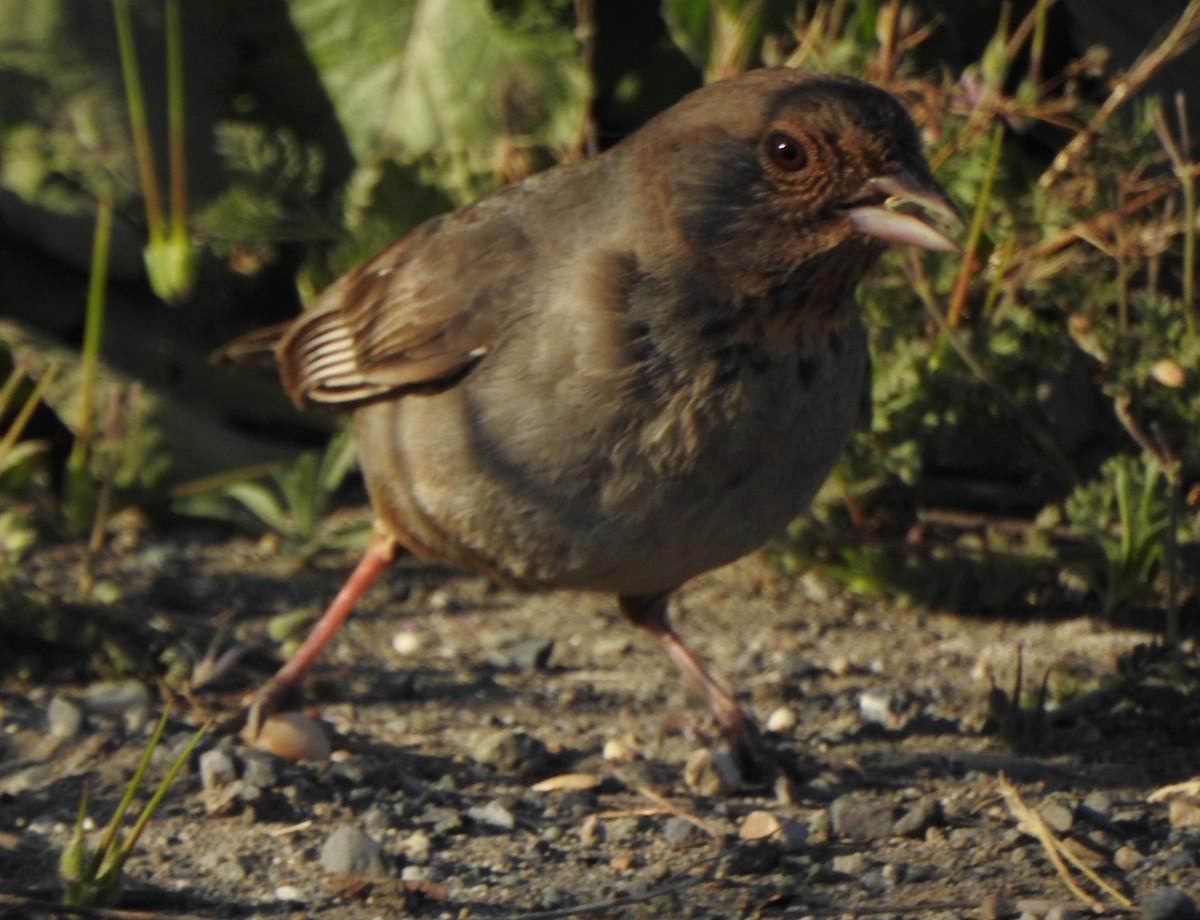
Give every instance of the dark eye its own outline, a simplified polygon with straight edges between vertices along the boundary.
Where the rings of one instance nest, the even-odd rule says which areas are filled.
[[[808,155],[803,145],[793,136],[785,132],[777,131],[771,133],[767,139],[766,150],[771,161],[776,167],[785,172],[796,172],[805,168],[808,163]]]

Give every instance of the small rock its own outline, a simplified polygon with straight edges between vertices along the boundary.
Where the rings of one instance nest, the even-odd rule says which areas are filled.
[[[872,688],[861,693],[858,700],[859,716],[864,723],[880,725],[889,729],[899,728],[902,718],[903,704],[896,694],[885,688]]]
[[[897,836],[916,838],[924,838],[927,830],[932,827],[939,826],[944,823],[944,816],[940,802],[933,798],[926,798],[920,800],[908,808],[893,824],[892,833]]]
[[[832,830],[836,836],[858,842],[864,842],[890,837],[894,823],[892,807],[889,803],[862,798],[852,795],[842,795],[830,805],[830,818]]]
[[[1140,905],[1142,920],[1197,920],[1197,905],[1189,895],[1180,889],[1171,887],[1163,887],[1149,892],[1142,897]]]
[[[1086,807],[1095,813],[1106,816],[1110,815],[1112,808],[1112,800],[1110,795],[1106,792],[1102,790],[1093,790],[1087,794],[1082,803]]]
[[[775,814],[764,810],[756,810],[749,813],[743,821],[739,829],[739,837],[743,840],[752,840],[765,839],[780,833],[782,829],[783,823]]]
[[[276,759],[261,752],[248,750],[242,754],[243,770],[243,781],[249,786],[260,789],[269,789],[275,787],[279,782],[278,770],[280,763]]]
[[[506,831],[513,831],[516,826],[516,819],[513,813],[502,803],[494,799],[483,806],[471,809],[469,813],[474,820],[491,827]]]
[[[257,737],[251,739],[244,734],[244,739],[254,747],[292,762],[306,761],[317,762],[328,760],[331,752],[329,736],[319,722],[300,712],[280,712],[269,715],[264,721]]]
[[[624,841],[633,838],[642,827],[642,821],[637,817],[624,817],[606,823],[606,836],[609,841]]]
[[[509,662],[509,666],[521,671],[545,670],[554,648],[554,640],[550,638],[531,638],[509,645],[505,651]]]
[[[1003,920],[1012,916],[1015,912],[1013,904],[1004,896],[997,894],[988,894],[981,900],[978,912],[980,920]]]
[[[714,797],[731,795],[742,786],[742,779],[739,771],[731,756],[725,752],[701,748],[692,752],[684,768],[684,780],[690,790],[699,795]]]
[[[828,666],[830,673],[837,677],[846,677],[852,670],[852,665],[848,658],[844,656],[836,656],[829,661]]]
[[[546,746],[538,739],[523,732],[512,730],[505,730],[488,735],[476,745],[473,755],[475,761],[503,773],[516,773],[526,775],[539,773],[545,769],[549,755]]]
[[[1169,820],[1173,828],[1193,828],[1200,827],[1200,802],[1186,797],[1176,797],[1170,800],[1168,815]]]
[[[1043,920],[1080,920],[1079,915],[1075,912],[1060,906],[1056,906],[1047,911]]]
[[[1168,853],[1162,861],[1163,867],[1171,871],[1189,870],[1196,868],[1200,861],[1195,853],[1188,848],[1180,847]]]
[[[835,855],[832,861],[832,869],[836,874],[852,877],[859,877],[868,869],[870,862],[863,853],[852,853]]]
[[[278,901],[300,903],[305,901],[305,897],[301,890],[294,886],[286,885],[277,887],[274,892],[275,896]]]
[[[360,828],[348,824],[336,829],[325,841],[320,854],[320,863],[323,870],[332,875],[382,876],[386,874],[383,851],[380,845]]]
[[[424,882],[432,880],[432,873],[430,867],[422,865],[405,865],[401,871],[401,879],[406,882]]]
[[[700,836],[700,830],[696,825],[680,817],[672,816],[665,824],[662,832],[663,838],[668,845],[676,848],[681,847]]]
[[[742,843],[730,850],[722,856],[717,871],[719,877],[734,875],[761,875],[773,870],[779,861],[780,853],[779,848],[769,841],[760,840]]]
[[[245,868],[239,860],[233,857],[219,861],[214,870],[215,877],[224,883],[235,885],[242,882],[247,878],[248,874]]]
[[[236,769],[233,759],[223,749],[215,748],[204,752],[199,758],[199,769],[202,785],[205,791],[211,792],[231,784],[236,778]]]
[[[788,820],[784,823],[776,840],[781,849],[786,853],[795,853],[803,850],[809,841],[810,829],[808,825],[795,821]]]
[[[432,830],[435,836],[445,836],[466,833],[468,828],[463,816],[457,810],[449,808],[434,809],[426,815],[432,820]]]
[[[79,707],[59,696],[54,696],[50,701],[47,708],[47,725],[49,734],[53,737],[61,739],[70,739],[79,733],[83,724],[83,714]]]
[[[1065,834],[1070,830],[1074,822],[1074,809],[1057,800],[1051,800],[1042,804],[1038,811],[1043,820],[1051,830],[1058,834]]]
[[[147,718],[150,704],[150,695],[144,684],[135,680],[121,680],[99,683],[89,687],[84,696],[83,707],[85,711],[99,716],[123,718],[127,725],[135,729],[144,724]]]
[[[371,806],[363,816],[363,827],[368,833],[377,834],[383,834],[391,827],[392,815],[388,809],[378,804]]]
[[[1130,845],[1122,845],[1113,853],[1113,862],[1115,866],[1123,871],[1130,871],[1138,867],[1144,860],[1143,854],[1136,848]]]
[[[433,845],[431,836],[424,829],[419,829],[404,839],[400,846],[400,850],[405,856],[410,865],[424,865],[429,863],[432,855]]]
[[[783,734],[791,733],[797,725],[797,718],[793,708],[786,706],[779,706],[768,716],[765,726],[768,731]]]
[[[639,756],[635,747],[623,739],[608,739],[604,744],[602,751],[602,756],[605,761],[624,763],[632,763],[637,761]]]
[[[406,657],[416,654],[420,650],[422,643],[421,636],[417,629],[406,626],[393,636],[391,643],[392,650],[397,656]]]

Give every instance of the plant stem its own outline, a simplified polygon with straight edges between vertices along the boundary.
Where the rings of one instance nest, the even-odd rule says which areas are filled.
[[[951,329],[957,328],[964,310],[969,283],[976,269],[976,256],[981,238],[1004,140],[1004,125],[998,120],[992,127],[991,145],[981,187],[969,230],[958,277],[953,288],[947,320]]]
[[[81,358],[80,413],[76,435],[68,465],[72,470],[80,471],[86,466],[90,452],[99,352],[104,319],[107,270],[113,214],[113,201],[110,195],[99,199],[91,262],[84,334]]]
[[[187,227],[188,201],[186,182],[186,132],[182,32],[179,0],[166,0],[167,79],[168,101],[168,136],[169,150],[171,235],[180,243],[186,243],[188,235]]]
[[[149,234],[152,240],[166,236],[146,114],[146,107],[137,62],[128,0],[112,0],[123,77],[125,85],[131,128],[143,197]]]

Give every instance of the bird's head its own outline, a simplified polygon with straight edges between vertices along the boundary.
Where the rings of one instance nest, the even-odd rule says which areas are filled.
[[[640,132],[635,151],[640,174],[661,176],[658,205],[692,251],[725,267],[760,276],[786,276],[815,257],[839,249],[862,270],[886,244],[910,245],[932,250],[955,251],[958,247],[937,222],[962,222],[958,210],[933,177],[921,153],[919,132],[898,98],[870,84],[848,77],[813,75],[782,67],[753,71],[699,90],[659,117],[654,130]]]

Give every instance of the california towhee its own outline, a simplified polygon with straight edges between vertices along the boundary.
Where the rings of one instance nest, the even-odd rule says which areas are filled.
[[[223,351],[234,361],[270,353],[297,403],[353,408],[359,459],[377,518],[366,555],[300,650],[259,693],[248,717],[252,736],[267,714],[298,704],[302,679],[362,593],[399,549],[458,565],[510,585],[612,592],[629,620],[651,631],[710,707],[725,738],[743,753],[761,750],[755,726],[672,630],[667,599],[685,580],[748,554],[801,513],[834,464],[870,397],[867,337],[852,299],[855,287],[888,242],[950,252],[958,247],[917,210],[962,220],[921,157],[918,131],[897,98],[860,80],[776,68],[751,72],[695,91],[608,152],[525,179],[457,212],[431,220],[338,280],[297,320],[240,338]]]

